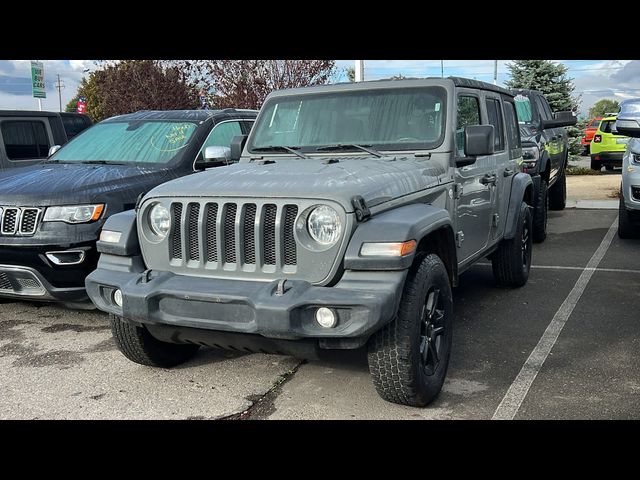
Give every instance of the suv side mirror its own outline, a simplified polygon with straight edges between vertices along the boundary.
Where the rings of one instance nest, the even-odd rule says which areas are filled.
[[[494,141],[494,125],[467,125],[464,132],[465,138],[465,147],[464,152],[467,157],[474,157],[493,154],[495,150]]]
[[[615,123],[615,127],[617,130],[618,134],[630,137],[640,138],[640,99],[634,99],[630,100],[627,100],[621,103],[620,108],[620,112]]]
[[[554,119],[550,120],[542,120],[542,128],[544,129],[562,127],[572,126],[576,125],[577,121],[577,117],[575,117],[571,111],[561,111],[554,113]]]
[[[239,135],[233,137],[230,145],[231,149],[231,160],[235,162],[235,161],[239,161],[240,158],[247,139],[249,135]]]
[[[52,156],[54,153],[58,151],[61,147],[60,145],[54,145],[52,146],[51,146],[48,152],[48,157]]]
[[[228,164],[231,159],[231,153],[230,148],[222,146],[213,145],[206,147],[203,156],[203,161],[200,166],[204,168],[219,166]]]

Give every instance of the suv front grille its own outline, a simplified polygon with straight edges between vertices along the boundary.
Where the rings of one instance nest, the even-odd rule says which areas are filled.
[[[294,233],[294,226],[299,206],[287,204],[279,208],[274,204],[266,204],[226,202],[218,203],[173,202],[171,206],[174,224],[169,240],[169,254],[171,262],[187,260],[186,267],[222,268],[226,270],[240,270],[244,267],[259,268],[270,266],[280,269],[297,266],[297,249]]]
[[[8,236],[21,235],[26,236],[35,234],[41,217],[42,209],[29,207],[0,207],[1,211],[0,220],[0,235]]]

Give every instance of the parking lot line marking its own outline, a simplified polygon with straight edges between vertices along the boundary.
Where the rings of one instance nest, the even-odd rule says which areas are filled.
[[[631,273],[640,274],[640,270],[611,268],[589,267],[563,266],[536,265],[535,265],[532,265],[531,268],[540,269],[547,269],[570,270],[591,270],[599,272],[626,273]],[[491,263],[479,263],[476,265],[483,266],[491,266]]]
[[[617,230],[618,217],[613,223],[605,235],[599,246],[580,275],[574,286],[550,322],[536,346],[531,353],[494,413],[492,420],[510,420],[514,418],[522,404],[532,384],[558,338],[563,328],[583,293],[587,285],[607,251]]]

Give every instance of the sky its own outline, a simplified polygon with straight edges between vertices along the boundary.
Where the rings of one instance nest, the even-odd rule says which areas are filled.
[[[640,60],[552,60],[567,65],[569,77],[573,78],[576,88],[574,93],[581,96],[580,114],[586,115],[589,107],[602,98],[616,99],[620,101],[629,98],[640,97]],[[458,76],[493,82],[494,68],[494,60],[444,60],[442,64],[440,60],[365,60],[365,80],[372,80],[399,75],[412,77],[441,76],[444,66],[444,76]],[[83,76],[97,67],[93,60],[44,60],[44,64],[47,98],[42,100],[43,110],[57,111],[59,107],[58,91],[56,87],[58,73],[63,87],[61,91],[62,109],[72,99]],[[0,109],[38,110],[38,101],[31,96],[30,60],[0,60]],[[354,65],[355,60],[338,60],[335,81],[347,81],[346,68]],[[504,82],[510,78],[507,67],[509,60],[498,60],[498,84],[504,86]]]

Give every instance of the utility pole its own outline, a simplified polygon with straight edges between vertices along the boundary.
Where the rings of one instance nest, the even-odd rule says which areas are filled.
[[[444,62],[445,61],[441,60],[441,76],[443,79],[444,75]]]
[[[355,63],[355,82],[360,82],[364,81],[364,60],[356,60]]]
[[[59,95],[59,111],[62,112],[61,92],[61,89],[66,87],[65,86],[65,85],[61,83],[59,74],[57,74],[57,84],[56,82],[55,87],[58,91]]]
[[[494,85],[497,85],[497,74],[498,62],[496,59],[494,62]]]

